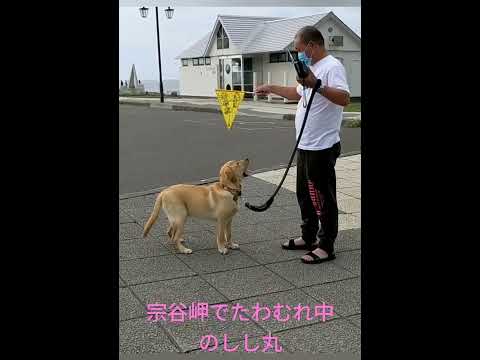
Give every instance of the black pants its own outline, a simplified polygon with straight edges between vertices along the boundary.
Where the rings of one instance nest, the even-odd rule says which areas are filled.
[[[304,150],[298,149],[297,156],[297,181],[296,186],[298,202],[301,210],[302,222],[302,238],[307,244],[311,244],[316,241],[317,235],[320,240],[319,247],[329,253],[334,252],[334,242],[337,236],[338,230],[338,210],[336,196],[336,180],[335,167],[336,161],[341,152],[341,148],[340,141],[330,148],[317,151]],[[319,232],[319,220],[321,225],[321,229]]]

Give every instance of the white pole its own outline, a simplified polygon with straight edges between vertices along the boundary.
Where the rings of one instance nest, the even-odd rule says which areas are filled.
[[[244,62],[243,64],[244,60],[242,56],[241,58],[240,70],[241,78],[241,89],[242,91],[246,90],[244,88],[244,70],[243,72],[244,66]]]
[[[283,84],[286,88],[287,84],[287,73],[288,72],[284,71],[284,79]],[[285,98],[283,99],[284,103],[286,103],[289,101],[287,100],[289,99]]]
[[[257,83],[256,80],[256,72],[253,72],[253,85],[254,93],[256,90]],[[258,100],[258,97],[255,93],[254,96],[253,98],[255,102],[256,101]]]
[[[271,72],[268,72],[267,76],[268,76],[267,80],[268,78],[267,82],[270,86],[271,82]],[[272,101],[272,96],[270,93],[267,98],[267,101],[270,102]]]

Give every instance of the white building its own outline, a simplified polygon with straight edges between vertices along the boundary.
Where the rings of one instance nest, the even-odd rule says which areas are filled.
[[[180,95],[215,97],[215,89],[231,89],[252,92],[255,84],[267,83],[292,86],[296,85],[296,74],[293,66],[289,61],[286,49],[293,49],[293,39],[298,30],[304,26],[313,25],[320,30],[325,40],[325,45],[330,54],[340,59],[346,68],[347,78],[353,99],[361,97],[361,44],[360,37],[340,20],[333,12],[294,18],[277,18],[219,15],[211,32],[175,58],[181,59],[180,78]]]

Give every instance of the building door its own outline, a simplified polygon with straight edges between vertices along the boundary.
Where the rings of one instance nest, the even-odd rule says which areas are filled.
[[[240,58],[233,58],[231,59],[232,63],[232,89],[235,90],[242,90],[242,59]]]
[[[222,62],[223,66],[221,66],[223,71],[222,72],[222,77],[223,81],[221,83],[222,89],[231,90],[233,89],[233,85],[232,80],[233,80],[232,75],[232,60],[230,59],[221,59],[220,61]]]
[[[253,97],[253,58],[251,57],[244,57],[243,60],[243,91],[247,92],[244,97]]]
[[[218,89],[224,89],[224,76],[223,71],[224,66],[223,59],[219,59],[218,72]]]

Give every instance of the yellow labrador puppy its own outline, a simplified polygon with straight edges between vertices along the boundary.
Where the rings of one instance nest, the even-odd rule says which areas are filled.
[[[224,164],[220,170],[219,182],[208,185],[192,185],[180,184],[171,186],[163,190],[157,197],[152,214],[145,225],[143,236],[146,237],[160,213],[161,208],[167,216],[169,222],[168,235],[175,244],[178,251],[187,254],[192,253],[192,250],[183,246],[184,225],[188,216],[203,219],[209,219],[217,222],[217,233],[216,237],[218,249],[221,254],[226,254],[229,248],[233,249],[240,247],[231,240],[231,220],[238,210],[238,198],[241,194],[241,181],[247,174],[249,159],[237,161],[233,160]]]

